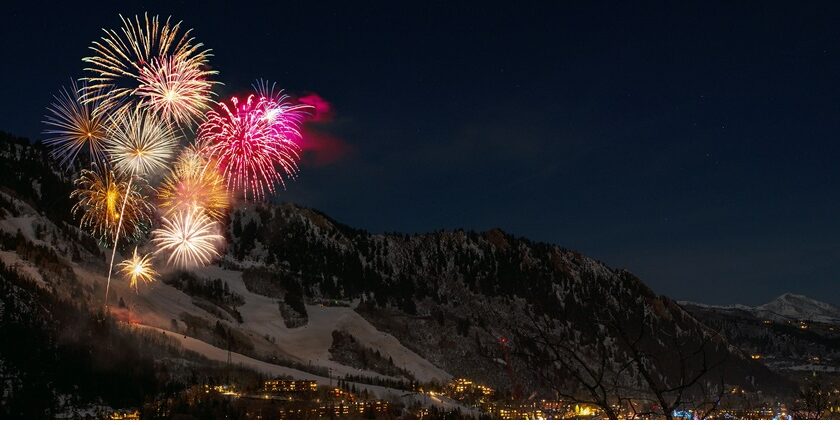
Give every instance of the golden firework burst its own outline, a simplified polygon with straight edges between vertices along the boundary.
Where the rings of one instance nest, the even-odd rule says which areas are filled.
[[[189,66],[186,62],[170,58],[154,59],[149,66],[141,69],[139,78],[140,84],[135,94],[141,98],[140,104],[168,122],[172,122],[182,126],[186,126],[196,123],[197,119],[203,116],[203,112],[208,109],[212,94],[212,83],[205,78],[204,72],[197,68]]]
[[[157,272],[153,269],[150,255],[147,254],[142,256],[138,255],[137,247],[135,247],[132,257],[118,264],[123,275],[129,278],[129,287],[138,291],[138,280],[147,284],[153,281],[157,276]]]
[[[160,206],[166,216],[171,216],[175,211],[199,208],[213,220],[221,220],[226,212],[230,204],[229,195],[223,178],[219,172],[215,163],[207,160],[194,149],[188,147],[180,156],[176,163],[172,173],[165,177],[158,191]]]
[[[82,98],[85,103],[100,101],[100,107],[94,110],[94,115],[101,115],[101,111],[127,108],[150,99],[150,95],[162,88],[171,89],[163,92],[165,98],[176,87],[179,94],[191,93],[185,97],[193,99],[188,104],[193,106],[197,102],[210,102],[210,91],[205,89],[214,83],[210,78],[218,73],[209,69],[208,65],[211,49],[206,49],[191,36],[192,29],[181,32],[181,22],[172,23],[170,17],[163,21],[157,16],[150,17],[145,13],[143,19],[138,16],[126,18],[120,15],[122,26],[119,30],[103,29],[105,35],[98,41],[94,41],[90,47],[94,54],[82,59],[88,66],[84,69],[90,74],[83,79],[88,84],[82,91]],[[176,81],[190,81],[189,85],[170,85],[177,72]]]
[[[64,86],[58,96],[54,96],[54,102],[47,108],[48,113],[43,122],[47,127],[44,133],[48,136],[43,142],[51,148],[51,155],[58,160],[61,166],[70,166],[84,146],[87,146],[90,158],[94,162],[102,163],[104,159],[103,145],[107,130],[106,120],[102,117],[93,117],[92,110],[97,104],[90,105],[82,103],[78,93],[78,88],[74,80],[69,90]]]
[[[81,227],[88,229],[94,236],[99,238],[107,245],[112,244],[117,238],[118,226],[120,238],[134,239],[142,235],[143,231],[148,228],[151,221],[152,206],[139,190],[144,181],[135,178],[131,185],[125,176],[107,168],[97,166],[91,170],[82,170],[80,177],[76,182],[76,188],[71,194],[71,198],[78,200],[72,209],[74,215],[81,214]],[[120,211],[125,200],[125,207],[122,217],[122,226],[119,225]]]

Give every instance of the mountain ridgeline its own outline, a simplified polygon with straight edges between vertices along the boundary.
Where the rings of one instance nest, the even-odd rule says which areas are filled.
[[[614,269],[571,250],[512,236],[497,229],[481,232],[459,230],[420,234],[372,234],[340,224],[320,212],[290,204],[249,206],[232,212],[230,242],[226,260],[228,267],[268,267],[277,277],[277,283],[303,288],[307,299],[362,299],[357,311],[380,329],[398,337],[402,343],[449,372],[464,374],[514,392],[552,392],[595,402],[589,391],[596,386],[606,401],[624,392],[655,390],[672,396],[680,386],[695,379],[696,388],[683,388],[686,398],[710,398],[695,392],[705,388],[734,385],[775,391],[787,386],[787,382],[730,345],[719,333],[697,321],[677,303],[654,293],[630,272]],[[601,371],[592,373],[590,362]]]
[[[246,290],[278,300],[286,328],[306,326],[307,304],[350,306],[380,331],[392,335],[404,346],[453,376],[466,376],[509,393],[514,398],[553,396],[596,404],[609,413],[612,405],[632,397],[649,400],[656,410],[667,415],[678,407],[715,406],[730,388],[760,390],[767,394],[786,394],[791,383],[732,345],[718,329],[700,322],[681,305],[655,293],[628,271],[614,269],[600,262],[559,246],[516,237],[497,229],[481,232],[460,230],[418,234],[373,234],[338,223],[321,212],[290,204],[241,204],[231,212],[225,229],[228,245],[218,264],[227,269],[241,270]],[[30,206],[52,222],[72,244],[58,252],[76,263],[83,259],[89,264],[102,255],[95,242],[75,228],[68,198],[72,180],[56,170],[40,146],[0,134],[0,190]],[[219,283],[221,294],[235,301],[232,311],[243,301]],[[15,206],[0,204],[0,214],[11,214]],[[202,292],[190,285],[181,285],[178,291]],[[403,370],[404,365],[388,361],[390,369]],[[354,329],[341,329],[352,337]]]

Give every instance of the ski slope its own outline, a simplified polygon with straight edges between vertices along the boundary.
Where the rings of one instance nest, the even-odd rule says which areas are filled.
[[[407,391],[373,385],[353,383],[360,390],[366,390],[377,398],[387,400],[397,398],[409,403],[416,401],[424,405],[432,405],[449,410],[458,408],[467,413],[473,412],[457,402],[442,396],[433,396]],[[316,381],[320,385],[332,385],[330,378],[317,375],[291,368],[265,362],[232,352],[230,356],[231,363],[255,370],[269,376],[289,376],[295,379]],[[182,348],[199,354],[211,360],[222,362],[228,362],[228,352],[203,341],[177,333],[144,324],[134,324],[139,328],[161,332],[180,344]]]
[[[193,270],[201,278],[218,278],[227,282],[230,290],[242,296],[245,302],[238,308],[243,320],[241,324],[228,316],[227,325],[237,329],[249,337],[259,355],[277,355],[299,362],[331,369],[332,376],[361,375],[373,378],[390,378],[369,370],[362,370],[337,363],[330,359],[329,349],[332,343],[332,333],[337,330],[349,333],[362,345],[377,351],[386,358],[390,357],[396,366],[408,370],[420,381],[448,382],[452,376],[404,346],[394,336],[378,330],[350,307],[326,307],[318,305],[306,305],[309,321],[307,325],[296,328],[286,328],[276,299],[249,292],[244,284],[241,272],[209,266]],[[227,360],[227,351],[193,338],[173,333],[171,329],[173,318],[183,330],[182,313],[200,317],[212,324],[220,319],[195,305],[192,297],[170,286],[157,282],[149,286],[142,286],[136,291],[128,288],[127,282],[115,271],[110,287],[109,305],[114,306],[121,297],[130,310],[131,321],[178,336],[185,349],[198,352],[211,359]],[[0,220],[0,230],[13,234],[19,231],[28,240],[34,243],[55,248],[65,254],[72,242],[51,236],[56,226],[27,204],[7,195],[1,194],[16,205],[20,215],[8,215]],[[107,278],[107,271],[100,260],[89,255],[90,259],[83,264],[71,264],[87,295],[96,303],[103,299]],[[329,377],[318,377],[306,372],[264,362],[234,352],[237,362],[270,374],[282,374],[324,382]],[[37,268],[10,251],[0,251],[0,260],[36,281],[40,285],[46,284]],[[381,392],[387,390],[399,395],[424,398],[428,396],[374,386],[366,386]],[[35,230],[35,223],[47,230],[40,237]],[[172,270],[162,269],[159,273],[164,274]],[[114,263],[121,261],[119,254]],[[59,287],[63,291],[71,288]],[[462,407],[453,402],[454,407]]]
[[[420,381],[449,381],[452,376],[404,346],[394,336],[378,330],[350,307],[326,307],[318,305],[306,305],[309,324],[296,328],[287,328],[279,311],[277,300],[247,291],[240,272],[210,266],[193,270],[200,278],[219,278],[229,283],[230,290],[240,294],[246,303],[238,308],[243,320],[242,325],[231,319],[227,324],[249,335],[257,348],[270,355],[277,353],[295,361],[330,368],[336,376],[355,375],[395,379],[367,370],[363,370],[340,364],[330,359],[330,349],[333,330],[342,330],[351,334],[363,345],[378,351],[386,358],[391,357],[397,366],[410,371]],[[149,287],[141,287],[137,293],[128,289],[126,283],[118,277],[112,280],[110,302],[114,305],[121,296],[138,322],[159,328],[170,329],[171,319],[178,320],[182,312],[207,319],[211,324],[219,318],[194,305],[190,296],[168,285],[156,283]],[[77,268],[77,273],[104,286],[105,278],[89,271]]]

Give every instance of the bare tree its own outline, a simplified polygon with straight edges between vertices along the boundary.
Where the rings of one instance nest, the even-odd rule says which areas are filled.
[[[699,386],[702,396],[694,400],[693,407],[696,418],[701,420],[706,419],[710,419],[710,416],[719,409],[722,400],[726,392],[724,377],[725,375],[722,370],[719,374],[719,382],[714,383],[710,381],[706,382]]]
[[[618,419],[619,413],[615,407],[621,400],[617,383],[626,367],[615,367],[611,360],[611,348],[603,340],[592,345],[580,346],[565,336],[551,331],[556,329],[552,319],[544,315],[529,314],[532,334],[528,335],[518,332],[517,339],[520,343],[516,350],[518,355],[527,358],[528,364],[548,366],[537,368],[537,374],[561,398],[576,403],[595,405],[601,409],[609,419]]]
[[[668,419],[673,419],[674,412],[689,401],[687,397],[706,399],[707,392],[703,380],[709,373],[722,365],[728,356],[727,349],[715,359],[710,358],[716,350],[712,343],[716,339],[720,340],[719,334],[700,328],[696,339],[670,335],[666,329],[659,329],[659,335],[669,338],[672,343],[666,354],[656,348],[657,342],[650,332],[654,326],[648,322],[644,304],[639,304],[637,310],[628,314],[617,315],[611,311],[606,312],[606,326],[612,329],[622,349],[632,360],[633,369],[642,379],[648,392],[661,410],[661,415]],[[721,383],[718,389],[717,402],[723,395],[723,376],[721,372]],[[711,400],[704,400],[703,405],[710,409]]]
[[[725,391],[721,367],[728,355],[728,349],[720,350],[721,336],[703,327],[693,328],[690,335],[675,336],[660,326],[654,336],[654,327],[644,310],[647,303],[639,303],[635,309],[602,309],[596,313],[585,329],[569,329],[564,321],[536,311],[531,307],[523,308],[528,325],[509,330],[513,338],[512,352],[530,366],[532,373],[560,397],[571,402],[598,406],[609,419],[616,419],[624,413],[628,416],[641,418],[661,417],[672,419],[675,410],[688,406],[695,408],[704,418],[716,409]],[[585,342],[581,341],[581,333],[592,332]],[[657,337],[671,338],[665,347]],[[709,375],[715,369],[720,375],[713,378]]]
[[[800,389],[794,402],[792,411],[794,419],[809,419],[816,420],[821,419],[828,409],[831,403],[831,395],[830,391],[823,389],[819,380],[815,376],[814,379],[809,379]]]

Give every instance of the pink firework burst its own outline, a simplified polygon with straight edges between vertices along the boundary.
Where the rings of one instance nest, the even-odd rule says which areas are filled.
[[[215,158],[229,190],[241,190],[246,198],[261,199],[268,193],[273,193],[278,184],[285,187],[285,179],[296,175],[300,151],[297,142],[300,138],[300,125],[308,105],[296,105],[291,103],[281,94],[262,93],[250,95],[243,101],[233,96],[229,102],[218,102],[218,108],[208,112],[205,120],[199,127],[197,136],[203,152]]]

